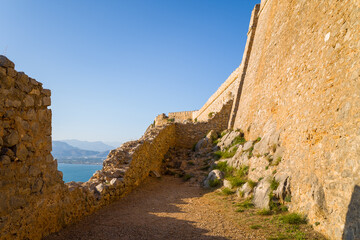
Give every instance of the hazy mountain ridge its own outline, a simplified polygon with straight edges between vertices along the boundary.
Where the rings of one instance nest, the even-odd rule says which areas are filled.
[[[57,159],[59,163],[74,163],[95,164],[99,164],[103,162],[103,161],[107,156],[109,152],[112,148],[102,151],[97,151],[82,149],[62,141],[53,141],[53,146],[52,155]],[[96,149],[104,149],[99,146],[105,147],[103,146],[108,146],[102,142],[98,142],[102,144],[98,144],[99,148]],[[77,140],[76,140],[78,142],[82,142]]]
[[[73,139],[69,139],[71,140],[60,140],[60,142],[64,142],[74,147],[85,150],[101,152],[108,151],[112,149],[116,148],[116,147],[108,145],[103,142],[99,141],[89,142],[91,141],[84,141]]]

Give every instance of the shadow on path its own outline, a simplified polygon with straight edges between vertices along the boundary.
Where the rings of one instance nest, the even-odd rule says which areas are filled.
[[[192,224],[193,222],[180,219],[180,217],[184,218],[184,213],[174,204],[186,204],[183,199],[188,198],[200,197],[207,192],[197,187],[192,187],[178,179],[171,177],[163,177],[161,180],[149,178],[139,187],[127,196],[112,204],[103,208],[92,215],[86,217],[79,223],[69,226],[61,231],[53,234],[45,238],[47,240],[57,240],[64,239],[69,240],[78,239],[96,240],[115,239],[186,239],[209,240],[223,240],[228,238],[206,235],[208,230],[197,228]],[[161,213],[172,213],[171,217],[162,217],[154,215]]]

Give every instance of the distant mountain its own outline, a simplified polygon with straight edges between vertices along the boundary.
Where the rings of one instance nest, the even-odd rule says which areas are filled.
[[[71,139],[73,140],[61,140],[61,142],[64,142],[74,147],[85,150],[102,152],[107,151],[114,149],[114,147],[106,144],[100,141],[91,142],[89,141],[83,141],[77,140]]]
[[[113,141],[108,141],[104,142],[104,143],[112,147],[112,149],[114,149],[120,147],[120,146],[122,143],[123,142]]]
[[[52,151],[52,155],[57,159],[59,163],[72,163],[101,164],[103,161],[107,156],[109,152],[109,150],[103,151],[93,151],[82,149],[72,146],[65,142],[61,141],[53,141],[52,146],[53,150]]]

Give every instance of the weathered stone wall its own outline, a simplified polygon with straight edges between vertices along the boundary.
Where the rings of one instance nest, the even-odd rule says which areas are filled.
[[[221,105],[222,108],[207,121],[206,122],[184,123],[186,124],[180,123],[176,123],[176,135],[175,139],[176,143],[176,147],[181,148],[191,148],[202,138],[211,130],[213,130],[219,133],[224,130],[227,129],[227,125],[229,120],[230,113],[232,105],[232,99],[226,103]]]
[[[183,122],[188,120],[192,121],[193,119],[192,120],[193,113],[196,111],[183,111],[181,112],[172,112],[168,113],[168,117],[175,120],[175,122]]]
[[[281,145],[284,149],[284,155],[280,167],[291,175],[291,191],[293,196],[290,210],[306,213],[311,224],[318,223],[313,227],[333,239],[359,239],[360,219],[360,205],[356,198],[360,183],[360,131],[358,131],[360,122],[360,94],[360,5],[359,1],[299,1],[263,0],[260,7],[257,26],[238,108],[235,114],[234,128],[244,129],[247,138],[253,139],[270,133],[279,134]]]
[[[46,229],[47,213],[42,209],[49,201],[48,196],[55,196],[51,201],[59,200],[53,192],[60,191],[63,185],[62,176],[57,170],[57,164],[51,154],[51,110],[47,108],[50,104],[50,90],[42,89],[42,84],[22,73],[14,70],[14,64],[5,57],[0,55],[0,145],[1,149],[0,156],[0,239],[25,239],[28,233],[33,231],[33,229],[41,225]]]
[[[237,90],[237,86],[239,81],[238,77],[240,72],[241,66],[235,70],[228,78],[219,88],[208,100],[200,110],[196,111],[194,111],[192,115],[192,119],[198,121],[198,122],[207,121],[214,115],[222,109],[223,105],[224,105],[230,101],[232,101],[235,95],[235,91]]]

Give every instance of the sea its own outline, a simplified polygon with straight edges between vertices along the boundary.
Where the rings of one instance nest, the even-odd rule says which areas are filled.
[[[78,164],[58,163],[58,170],[63,172],[63,178],[64,182],[68,182],[72,181],[79,182],[84,182],[88,181],[93,174],[98,170],[102,169],[102,165],[98,165]]]

